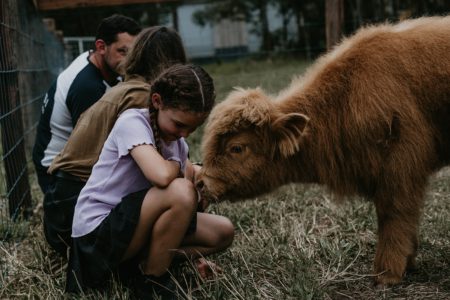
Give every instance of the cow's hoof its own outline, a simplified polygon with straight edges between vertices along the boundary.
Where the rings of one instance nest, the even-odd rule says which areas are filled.
[[[377,276],[375,279],[375,287],[378,289],[385,289],[389,287],[397,284],[401,282],[402,278],[402,276],[395,275],[389,272],[387,272]]]
[[[408,261],[406,269],[407,272],[413,273],[417,272],[419,268],[418,268],[416,263],[415,258],[409,258]]]
[[[377,291],[384,291],[390,288],[388,287],[390,286],[384,285],[386,284],[377,283],[375,282],[374,286]]]

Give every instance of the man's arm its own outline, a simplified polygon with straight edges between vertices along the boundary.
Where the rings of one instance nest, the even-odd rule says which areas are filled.
[[[71,115],[73,128],[75,126],[81,114],[100,99],[105,94],[107,86],[103,79],[99,77],[95,70],[88,66],[79,73],[73,81],[68,92],[66,100],[66,104]]]

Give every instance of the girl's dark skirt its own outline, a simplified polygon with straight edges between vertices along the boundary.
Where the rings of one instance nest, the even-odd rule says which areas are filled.
[[[148,190],[143,190],[131,194],[124,197],[118,205],[112,209],[110,213],[94,231],[82,237],[74,238],[70,253],[69,263],[67,273],[66,292],[77,293],[87,288],[103,288],[108,281],[112,276],[117,275],[119,279],[130,279],[139,273],[138,265],[139,261],[139,257],[122,262],[121,261],[130,243],[139,220],[142,203]],[[187,230],[187,234],[195,232],[197,219],[195,214]]]

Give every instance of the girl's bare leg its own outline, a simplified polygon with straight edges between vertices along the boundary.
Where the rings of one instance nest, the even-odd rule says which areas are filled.
[[[196,268],[202,278],[205,279],[212,278],[217,273],[221,273],[221,268],[212,262],[205,259],[204,256],[224,250],[230,246],[234,237],[234,225],[226,218],[221,216],[203,213],[197,213],[197,230],[192,234],[186,236],[182,243],[178,256],[181,258],[196,259],[194,262]]]
[[[197,228],[195,232],[185,237],[182,242],[180,249],[183,255],[187,256],[190,258],[195,258],[205,256],[224,250],[230,246],[234,237],[234,227],[230,220],[222,216],[205,213],[197,213]]]
[[[182,178],[174,180],[166,189],[151,188],[145,197],[142,205],[140,218],[131,242],[124,256],[123,261],[137,254],[150,240],[150,244],[147,258],[142,266],[144,273],[159,276],[165,273],[169,267],[175,254],[191,258],[202,257],[225,249],[232,244],[234,236],[234,225],[225,217],[204,213],[197,213],[197,228],[195,232],[187,236],[185,234],[197,206],[197,194],[191,182]]]
[[[150,244],[147,258],[142,265],[144,273],[159,276],[166,272],[172,261],[175,251],[171,250],[179,248],[184,238],[186,230],[195,211],[197,203],[197,195],[191,181],[179,178],[174,180],[166,189],[161,189],[154,187],[150,189],[144,199],[138,224],[130,244],[124,256],[123,260],[130,258],[137,254],[150,240]]]

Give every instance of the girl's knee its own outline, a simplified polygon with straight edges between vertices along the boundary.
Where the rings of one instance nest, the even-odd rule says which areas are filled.
[[[141,213],[161,212],[161,213],[166,210],[174,208],[193,212],[197,206],[197,193],[192,182],[189,181],[182,178],[177,178],[170,183],[165,189],[160,189],[156,187],[151,188],[146,194],[142,204]]]
[[[222,248],[226,248],[230,246],[232,244],[234,237],[235,230],[234,226],[231,221],[227,218],[222,216],[217,216],[218,218],[216,226],[215,225],[216,230],[216,234],[215,243],[218,247]]]
[[[227,218],[223,217],[223,225],[222,234],[225,242],[226,241],[228,243],[227,246],[231,245],[232,241],[233,241],[235,233],[235,229],[233,223]]]
[[[193,184],[191,181],[181,178],[177,178],[168,187],[170,191],[173,204],[173,206],[182,209],[189,211],[195,211],[197,207],[198,202],[197,201],[197,193]]]

